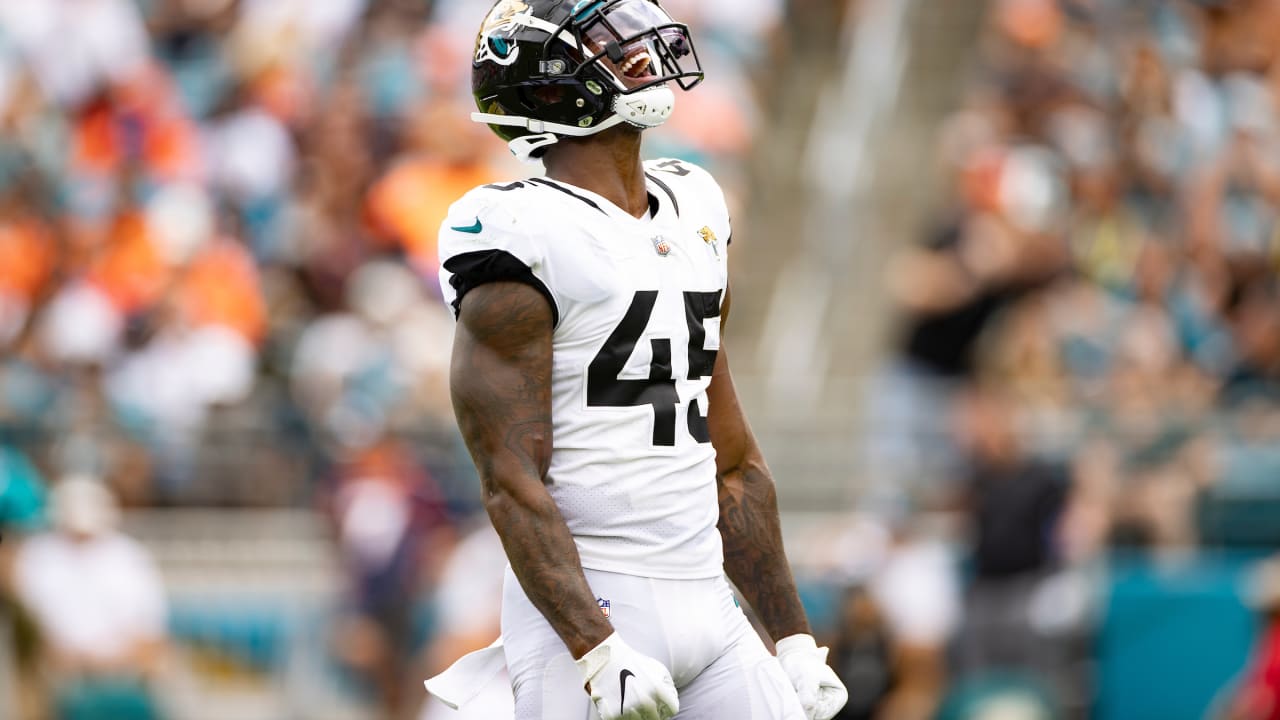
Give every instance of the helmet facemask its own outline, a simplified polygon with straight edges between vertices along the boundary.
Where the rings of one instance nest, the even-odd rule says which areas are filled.
[[[652,0],[584,0],[587,4],[585,10],[578,11],[562,28],[573,33],[579,47],[592,54],[584,59],[574,73],[581,78],[590,75],[602,76],[613,83],[619,93],[630,94],[675,81],[687,92],[703,80],[703,72],[687,26],[676,22]]]

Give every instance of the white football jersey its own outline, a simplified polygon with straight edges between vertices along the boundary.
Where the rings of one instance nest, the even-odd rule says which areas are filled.
[[[713,178],[701,168],[676,159],[645,162],[652,212],[639,220],[591,191],[543,178],[477,188],[453,205],[440,233],[441,285],[445,299],[457,310],[471,288],[494,280],[519,280],[534,286],[549,299],[554,312],[552,401],[553,445],[547,485],[573,535],[585,568],[659,578],[707,578],[723,573],[714,452],[707,428],[707,391],[720,341],[720,310],[726,290],[730,226],[723,194]]]

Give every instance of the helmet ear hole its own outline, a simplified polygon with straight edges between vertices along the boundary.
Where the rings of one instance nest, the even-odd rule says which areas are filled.
[[[536,101],[545,106],[559,103],[564,100],[565,92],[563,86],[549,85],[533,88],[531,94]]]
[[[543,86],[523,87],[518,90],[517,95],[520,103],[527,111],[534,112],[556,105],[564,101],[566,94],[564,86],[544,85]]]
[[[526,111],[533,112],[537,110],[539,106],[536,100],[531,95],[530,88],[518,88],[516,95],[520,103]]]

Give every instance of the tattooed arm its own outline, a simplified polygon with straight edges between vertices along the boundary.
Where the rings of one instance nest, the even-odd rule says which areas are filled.
[[[772,639],[776,640],[798,633],[810,633],[809,625],[784,553],[774,481],[739,404],[722,340],[708,394],[709,403],[708,422],[716,454],[720,514],[718,526],[723,537],[726,572],[755,611]],[[728,291],[722,307],[722,333],[729,309]]]
[[[462,304],[452,357],[451,392],[458,423],[481,478],[485,507],[503,543],[511,566],[527,596],[560,636],[576,659],[614,632],[604,618],[585,579],[573,538],[544,484],[552,447],[551,399],[552,311],[545,297],[523,283],[495,282],[470,290]]]

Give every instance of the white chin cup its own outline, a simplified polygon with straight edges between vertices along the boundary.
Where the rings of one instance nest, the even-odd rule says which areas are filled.
[[[514,156],[522,162],[534,162],[534,155],[537,151],[556,143],[560,139],[553,133],[544,133],[519,137],[510,141],[508,146]]]
[[[638,128],[653,128],[662,125],[673,113],[675,102],[675,94],[669,87],[662,85],[629,94],[620,94],[615,97],[612,110],[627,123]]]

